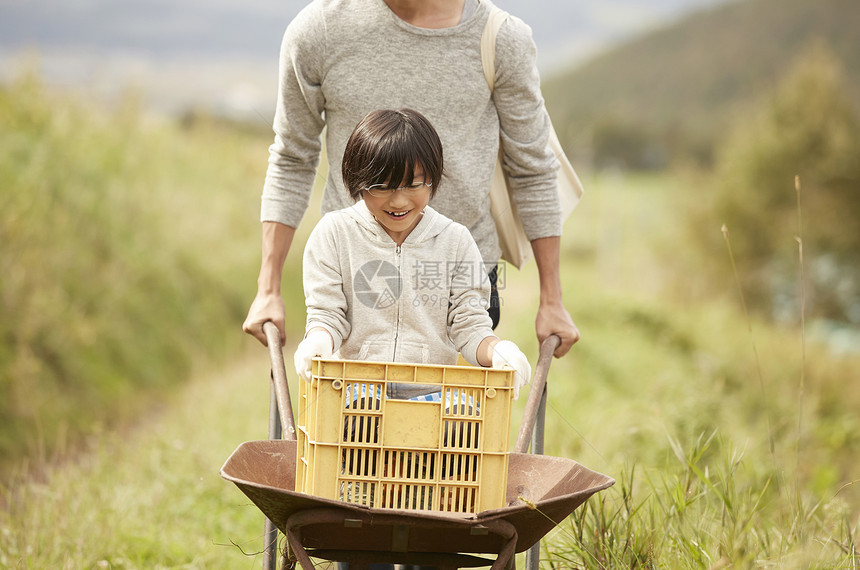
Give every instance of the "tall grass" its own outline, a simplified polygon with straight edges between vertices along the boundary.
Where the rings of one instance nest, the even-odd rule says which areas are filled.
[[[82,569],[214,569],[259,568],[264,520],[257,509],[235,488],[219,477],[218,469],[240,441],[266,438],[268,402],[267,367],[261,352],[254,351],[250,356],[234,358],[228,365],[200,368],[195,379],[174,393],[163,413],[152,413],[139,420],[138,429],[101,433],[91,449],[73,462],[49,468],[45,479],[31,479],[2,490],[0,498],[6,504],[0,511],[0,568],[77,570]]]
[[[584,336],[570,358],[552,364],[547,435],[549,453],[576,458],[587,466],[614,475],[619,482],[576,512],[545,544],[543,565],[548,568],[703,567],[856,568],[860,562],[857,551],[860,499],[856,461],[860,446],[857,434],[860,391],[852,381],[860,358],[835,354],[827,345],[800,338],[803,328],[777,327],[752,317],[735,295],[691,303],[694,293],[666,294],[679,286],[664,270],[683,242],[667,212],[654,221],[634,214],[656,204],[667,205],[677,190],[668,185],[645,194],[635,183],[626,188],[609,179],[597,179],[576,217],[582,222],[565,241],[580,244],[569,251],[564,278],[566,298]],[[629,270],[641,272],[631,285],[593,288],[587,275],[592,267],[617,267],[619,257],[635,260]],[[595,247],[611,236],[641,230],[641,241],[618,242],[626,253]],[[736,289],[730,259],[724,254],[726,292]],[[626,204],[613,221],[599,215],[610,204]],[[598,213],[599,228],[589,221],[588,210]],[[654,246],[660,243],[674,244],[670,250]]]
[[[37,462],[76,446],[82,435],[136,415],[155,394],[181,383],[189,375],[197,358],[232,353],[240,346],[234,333],[251,292],[258,236],[254,187],[247,185],[261,146],[248,144],[253,136],[202,121],[186,127],[152,120],[140,112],[133,93],[111,108],[94,108],[83,101],[53,95],[34,78],[24,74],[12,85],[0,86],[0,350],[0,474],[23,456]]]
[[[600,499],[591,501],[573,515],[548,544],[546,559],[548,567],[614,568],[625,567],[648,568],[665,567],[680,568],[763,567],[786,568],[856,568],[858,563],[856,518],[852,519],[849,506],[836,495],[814,503],[802,500],[795,504],[782,502],[778,496],[779,474],[765,469],[743,449],[738,449],[713,433],[699,438],[684,451],[676,442],[671,443],[678,453],[676,463],[638,473],[632,468],[622,471],[617,490],[604,493]]]

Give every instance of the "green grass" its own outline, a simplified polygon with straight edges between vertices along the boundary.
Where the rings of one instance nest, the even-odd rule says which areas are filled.
[[[778,327],[745,317],[726,249],[713,252],[710,262],[725,268],[719,294],[704,299],[692,279],[684,278],[701,263],[687,252],[676,205],[686,182],[679,177],[603,177],[586,180],[587,195],[567,226],[563,247],[563,282],[566,303],[584,337],[566,358],[554,361],[550,370],[547,453],[574,459],[617,480],[616,485],[592,498],[546,538],[543,568],[661,567],[670,568],[773,567],[855,568],[858,564],[860,418],[859,356],[839,355],[803,336],[795,325]],[[171,337],[177,319],[250,350],[226,350],[222,359],[200,358],[170,371],[168,384],[181,384],[126,429],[92,428],[75,453],[34,477],[17,479],[3,488],[0,515],[0,568],[259,568],[263,516],[235,487],[218,477],[218,469],[239,442],[265,437],[268,409],[268,359],[265,350],[243,337],[237,328],[253,292],[259,245],[256,213],[267,139],[242,136],[205,122],[186,132],[170,126],[153,127],[134,119],[142,138],[134,160],[126,146],[117,161],[141,160],[148,167],[124,172],[112,183],[137,189],[114,199],[135,201],[117,230],[132,244],[140,232],[119,231],[130,221],[157,228],[156,260],[140,253],[134,261],[176,269],[179,259],[211,277],[210,286],[243,306],[211,322],[195,307],[218,303],[211,298],[187,299],[150,317],[149,330]],[[503,318],[499,333],[536,357],[534,266],[510,272],[503,294]],[[287,261],[286,298],[290,315],[302,314],[302,297],[298,291],[301,245],[316,216],[309,215]],[[124,284],[126,292],[162,298],[171,287],[157,280],[158,271]],[[61,339],[79,339],[81,321],[65,318],[55,334]],[[301,329],[301,317],[290,319],[287,362]],[[92,324],[94,358],[100,357],[106,329]],[[101,396],[118,406],[138,384]],[[159,356],[158,343],[138,347],[136,359]],[[196,336],[186,354],[206,355],[202,339]],[[65,262],[73,276],[79,262],[97,263],[86,256]],[[83,152],[67,165],[83,169],[90,154]],[[38,286],[31,295],[60,295],[49,286]],[[186,210],[182,224],[163,213]],[[79,284],[75,296],[97,295]],[[513,421],[516,425],[526,398],[520,398]]]
[[[253,568],[254,557],[241,554],[240,547],[251,554],[262,549],[262,516],[241,494],[220,478],[217,471],[239,441],[266,438],[268,405],[267,366],[262,354],[255,351],[253,359],[241,358],[219,370],[206,370],[172,399],[166,411],[141,417],[136,429],[124,432],[105,432],[91,439],[87,452],[71,463],[54,467],[44,480],[31,480],[5,490],[3,497],[6,509],[0,512],[0,568],[111,568],[115,569],[152,568]]]
[[[564,281],[566,301],[584,336],[569,357],[552,364],[546,447],[552,454],[575,458],[587,466],[615,477],[618,483],[575,514],[546,544],[545,567],[711,567],[715,566],[854,567],[859,563],[856,547],[860,517],[860,476],[854,459],[860,451],[857,428],[860,394],[855,383],[858,356],[840,357],[821,344],[805,343],[799,330],[746,320],[726,251],[714,253],[713,263],[725,264],[724,295],[703,302],[684,289],[684,277],[671,274],[678,266],[695,273],[695,261],[683,257],[683,236],[669,214],[681,180],[660,178],[591,180],[590,193],[568,227]],[[514,299],[526,291],[508,292]]]
[[[250,245],[259,239],[255,201],[259,186],[248,183],[262,168],[266,150],[249,142],[260,138],[204,121],[182,127],[143,115],[130,94],[114,108],[94,108],[81,101],[52,94],[26,74],[13,84],[0,87],[0,315],[0,478],[23,455],[35,465],[58,454],[73,452],[81,436],[130,418],[187,377],[198,360],[233,353],[241,346],[235,333],[254,283],[255,260]]]

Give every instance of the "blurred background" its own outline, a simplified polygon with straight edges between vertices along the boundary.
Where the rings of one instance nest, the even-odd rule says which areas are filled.
[[[104,0],[57,3],[45,0],[27,1],[3,1],[3,19],[0,23],[0,60],[3,77],[8,81],[20,64],[21,56],[38,57],[38,67],[46,82],[54,85],[78,88],[98,97],[115,98],[130,87],[140,90],[152,107],[172,112],[204,107],[225,115],[267,120],[273,113],[277,74],[277,56],[283,30],[306,2],[294,1],[255,0],[251,4],[233,1],[175,3],[138,0],[118,4]],[[515,14],[527,15],[540,50],[541,67],[544,72],[577,62],[614,43],[682,15],[698,7],[714,4],[716,0],[665,0],[644,6],[636,2],[565,2],[561,0],[546,1],[534,14],[526,1],[509,0],[498,5]]]
[[[565,226],[562,255],[564,299],[584,338],[550,373],[547,453],[576,459],[619,482],[583,507],[548,540],[543,556],[556,567],[856,567],[860,502],[860,207],[860,4],[854,0],[695,0],[633,1],[500,0],[496,3],[526,21],[534,30],[546,104],[562,143],[585,185],[586,196]],[[278,51],[283,30],[306,2],[38,0],[0,0],[0,567],[135,568],[231,568],[252,562],[261,545],[259,513],[217,476],[218,467],[239,442],[266,437],[268,363],[265,351],[239,329],[253,295],[259,262],[259,201],[272,134]],[[532,264],[506,273],[500,334],[535,356],[536,270]],[[315,202],[304,219],[284,270],[289,358],[303,327],[304,309],[300,278],[302,245],[319,212]]]
[[[61,86],[81,88],[94,95],[111,98],[132,87],[142,91],[151,106],[177,113],[189,108],[206,107],[222,114],[269,119],[273,112],[278,50],[285,26],[307,2],[299,1],[256,0],[250,4],[232,0],[209,2],[192,1],[180,3],[134,0],[119,4],[103,0],[58,3],[45,0],[25,1],[5,0],[0,25],[0,68],[6,81],[14,74],[22,55],[38,56],[38,66],[46,82]],[[715,4],[717,0],[664,0],[644,6],[636,2],[569,2],[554,0],[543,2],[538,12],[522,0],[509,0],[497,3],[501,7],[528,20],[540,50],[540,65],[544,72],[579,62],[612,44],[679,17],[699,7]]]

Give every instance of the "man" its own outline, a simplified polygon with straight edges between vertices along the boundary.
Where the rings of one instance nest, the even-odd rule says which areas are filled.
[[[284,307],[280,292],[283,264],[309,200],[321,148],[320,134],[326,127],[326,151],[330,166],[323,202],[324,212],[342,208],[351,203],[340,179],[341,156],[348,135],[363,116],[373,109],[411,107],[425,115],[436,126],[446,151],[446,189],[433,198],[432,207],[469,228],[493,277],[500,252],[487,196],[501,138],[505,166],[514,182],[513,198],[534,251],[540,282],[540,301],[535,325],[539,342],[554,333],[562,339],[554,355],[561,358],[579,338],[579,331],[562,302],[559,268],[561,221],[555,179],[557,163],[547,144],[550,126],[541,95],[531,30],[517,18],[509,17],[497,36],[495,89],[491,95],[481,68],[480,38],[488,15],[488,0],[317,0],[306,7],[287,28],[281,48],[279,93],[274,124],[275,134],[262,198],[262,257],[257,293],[242,328],[266,345],[263,322],[274,321],[284,339]]]

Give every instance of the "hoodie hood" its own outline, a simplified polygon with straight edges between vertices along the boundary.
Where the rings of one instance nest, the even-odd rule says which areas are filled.
[[[451,219],[441,215],[430,206],[426,206],[423,215],[416,226],[404,241],[404,245],[409,244],[418,245],[438,236],[453,223]],[[384,228],[372,215],[363,200],[359,200],[352,206],[343,211],[358,222],[361,227],[366,230],[373,239],[383,244],[393,243],[392,239],[387,233]]]

